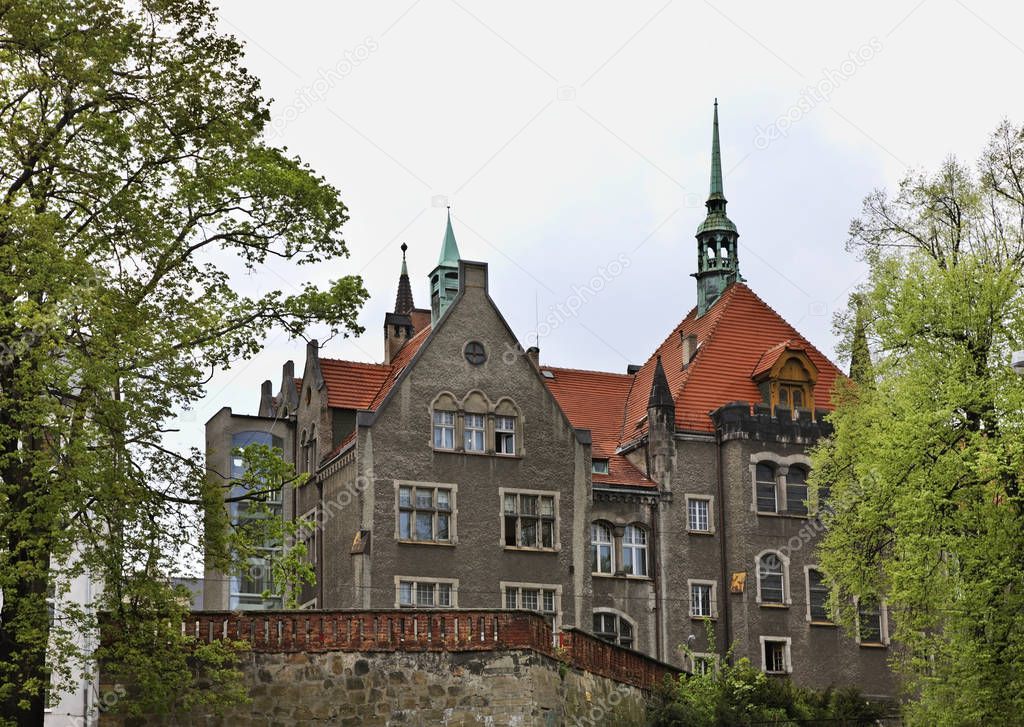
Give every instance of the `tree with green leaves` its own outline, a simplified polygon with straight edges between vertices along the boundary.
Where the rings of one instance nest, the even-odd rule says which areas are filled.
[[[951,158],[936,173],[908,175],[893,196],[879,190],[865,199],[862,215],[851,224],[850,247],[864,255],[870,276],[839,323],[858,375],[836,392],[835,433],[814,454],[816,484],[830,487],[833,511],[819,553],[831,584],[834,616],[856,629],[858,599],[885,599],[894,646],[892,662],[908,687],[907,719],[920,725],[1016,724],[1024,710],[1024,379],[1014,374],[1009,364],[1012,350],[1024,348],[1024,129],[1004,122],[992,136],[975,171]]]
[[[90,612],[104,612],[121,636],[103,655],[112,673],[149,679],[133,696],[167,705],[237,696],[237,689],[190,690],[198,673],[209,683],[227,683],[231,655],[193,646],[181,633],[182,598],[166,581],[179,553],[202,538],[203,509],[223,513],[222,485],[205,481],[201,452],[179,453],[162,444],[169,419],[198,400],[210,375],[254,354],[275,326],[296,337],[316,321],[343,333],[359,331],[355,317],[366,295],[358,276],[341,276],[326,289],[303,284],[290,294],[275,290],[251,297],[238,292],[231,273],[256,273],[274,259],[310,265],[348,255],[340,230],[348,215],[336,189],[297,158],[263,140],[270,113],[257,81],[242,65],[242,46],[217,30],[214,9],[203,0],[0,0],[0,594],[0,720],[7,724],[42,725],[46,686],[66,684],[88,654],[77,653],[70,635],[95,627]],[[51,625],[46,596],[87,570],[103,585],[89,609],[66,609]],[[249,539],[269,536],[252,522],[208,546],[226,563],[245,554]],[[276,488],[295,475],[274,465],[272,452],[248,452],[253,478],[262,472]],[[254,481],[253,498],[258,507],[264,487]]]

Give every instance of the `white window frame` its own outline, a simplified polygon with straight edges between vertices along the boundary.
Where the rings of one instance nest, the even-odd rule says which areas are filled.
[[[431,436],[432,445],[435,450],[444,451],[455,451],[456,449],[458,429],[457,424],[458,414],[456,410],[436,409],[432,409],[431,414],[432,427]],[[451,433],[452,447],[439,446],[437,434],[439,430],[444,431],[451,429]],[[450,415],[451,419],[450,424],[444,421],[438,422],[439,415]],[[445,443],[443,434],[441,444]]]
[[[592,458],[592,474],[598,474],[607,475],[610,471],[610,462],[609,458]]]
[[[815,625],[835,625],[834,621],[830,619],[824,620],[816,620],[812,617],[811,610],[810,573],[812,570],[824,576],[824,572],[819,566],[811,565],[805,565],[803,569],[804,571],[805,597],[807,606],[805,613],[805,618],[808,623]]]
[[[413,544],[451,546],[456,545],[458,541],[457,532],[457,519],[458,505],[457,484],[395,479],[394,496],[395,505],[394,509],[395,525],[394,536],[396,541],[405,544]],[[413,537],[407,538],[401,538],[401,515],[400,492],[402,487],[420,488],[445,489],[449,491],[449,540],[418,540]],[[415,534],[415,523],[411,517],[410,524],[410,537]],[[416,511],[414,499],[411,513]],[[436,518],[432,528],[436,534]],[[437,509],[432,510],[436,517]],[[436,503],[436,491],[433,499]]]
[[[591,523],[591,542],[592,574],[606,576],[611,576],[615,574],[616,564],[616,547],[614,531],[614,527],[604,521],[595,521]],[[609,571],[601,570],[599,566],[600,560],[600,548],[607,547],[609,554]],[[605,541],[600,541],[595,538],[595,528],[599,528],[607,532],[609,540]]]
[[[780,636],[759,636],[761,660],[761,668],[764,673],[769,674],[791,674],[793,669],[791,654],[792,637]],[[784,647],[783,652],[783,657],[784,667],[783,671],[768,671],[765,655],[765,650],[766,642],[770,642],[783,643]]]
[[[884,648],[890,645],[888,622],[888,614],[887,603],[885,599],[880,598],[878,603],[879,613],[880,641],[876,642],[872,641],[862,641],[861,637],[860,620],[859,597],[854,597],[854,604],[856,616],[856,642],[860,645],[864,647]]]
[[[463,451],[467,453],[480,454],[486,453],[487,445],[487,414],[483,412],[463,412]],[[471,439],[476,439],[479,433],[479,447],[470,448]],[[471,417],[479,419],[480,425],[471,427],[469,423]]]
[[[715,531],[714,502],[714,496],[708,495],[686,494],[684,498],[686,522],[686,529],[688,533],[703,535],[713,535]],[[702,501],[706,503],[707,509],[707,518],[708,528],[703,530],[691,527],[690,510],[690,503],[694,501]]]
[[[790,584],[789,563],[789,559],[782,552],[771,549],[766,549],[757,554],[755,560],[756,603],[764,607],[773,607],[777,608],[790,606],[792,602],[792,596]],[[762,600],[760,566],[762,557],[768,554],[774,554],[778,559],[782,567],[782,579],[783,601],[780,603],[773,601],[767,603]]]
[[[458,608],[459,579],[432,577],[423,577],[407,575],[395,575],[394,579],[395,595],[395,608],[404,610],[413,609],[454,609]],[[434,587],[434,605],[421,605],[416,602],[416,591],[421,585]],[[437,585],[446,584],[451,586],[451,605],[438,605],[438,592]],[[413,604],[403,604],[401,600],[401,585],[404,581],[413,583]]]
[[[717,672],[720,665],[720,655],[716,653],[706,652],[688,652],[688,656],[690,663],[690,668],[691,674],[698,675],[697,666],[698,662],[707,663],[713,672]]]
[[[650,578],[650,531],[646,526],[636,523],[632,523],[624,527],[622,541],[622,562],[621,567],[627,578]],[[635,556],[628,556],[626,551],[633,551],[642,553],[643,559],[644,573],[640,574],[635,572],[634,564]],[[627,542],[626,534],[631,528],[643,534],[643,542]],[[626,572],[627,563],[630,567],[631,572]]]
[[[713,580],[695,579],[688,579],[687,584],[688,600],[689,606],[688,610],[691,619],[703,620],[704,618],[716,619],[718,615],[717,606],[717,581]],[[694,613],[693,586],[709,586],[709,614],[698,614]]]
[[[598,607],[593,609],[591,625],[592,626],[593,616],[602,615],[610,615],[616,618],[616,622],[615,641],[607,643],[613,643],[623,648],[627,648],[637,650],[637,644],[638,640],[637,631],[637,624],[635,620],[631,618],[626,614],[616,609],[605,607]],[[626,622],[632,630],[631,643],[628,647],[621,644],[621,624],[622,620]],[[604,639],[593,632],[593,635],[597,638]]]
[[[561,548],[559,530],[560,532],[560,492],[553,490],[541,490],[514,488],[498,488],[499,524],[499,544],[503,549],[527,552],[541,552],[546,553],[559,552]],[[520,540],[518,525],[515,540],[518,545],[506,545],[506,529],[504,504],[506,495],[523,495],[545,497],[552,497],[554,514],[552,547],[518,546]],[[538,523],[541,519],[541,515],[537,514]],[[517,523],[520,515],[517,511]]]
[[[517,453],[517,437],[518,417],[514,415],[504,414],[495,414],[494,422],[495,432],[495,454],[501,456],[515,456]],[[511,420],[511,429],[501,427],[502,419]],[[511,443],[511,451],[505,451],[509,442]]]
[[[787,456],[782,456],[770,451],[761,451],[749,455],[750,490],[751,494],[750,511],[762,516],[771,517],[791,517],[803,519],[811,517],[812,503],[808,502],[808,515],[795,514],[790,515],[784,510],[780,509],[780,505],[788,504],[786,489],[786,476],[790,466],[797,466],[805,470],[809,478],[812,471],[811,462],[807,456],[802,454],[795,454]],[[757,464],[771,464],[775,469],[775,494],[776,508],[775,512],[757,510],[757,479],[756,474]],[[808,499],[810,499],[810,488],[808,484]]]
[[[517,596],[517,610],[531,610],[522,608],[522,589],[537,590],[541,606],[543,606],[543,590],[554,591],[554,612],[539,610],[535,612],[552,617],[553,633],[554,638],[558,639],[562,615],[562,597],[563,589],[561,584],[499,581],[500,595],[500,608],[507,611],[506,594],[509,589],[518,589]]]

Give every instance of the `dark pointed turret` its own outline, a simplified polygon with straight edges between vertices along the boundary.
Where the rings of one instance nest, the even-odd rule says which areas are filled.
[[[735,225],[726,214],[727,201],[724,192],[719,133],[718,107],[716,98],[714,108],[710,188],[707,203],[707,216],[697,230],[698,252],[697,272],[692,275],[697,279],[698,297],[698,315],[702,315],[720,296],[727,285],[742,278],[739,273],[738,254],[738,233]]]
[[[397,314],[407,315],[415,308],[406,261],[406,253],[408,246],[404,242],[401,246],[402,256],[402,263],[394,311]]]
[[[648,404],[649,409],[655,408],[659,409],[674,408],[674,402],[662,362],[660,354],[657,358]]]

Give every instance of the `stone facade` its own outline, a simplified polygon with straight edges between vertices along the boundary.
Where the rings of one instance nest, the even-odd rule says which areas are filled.
[[[104,712],[99,724],[112,727],[134,727],[138,725],[281,725],[324,724],[346,726],[423,725],[549,727],[568,725],[639,727],[644,724],[647,692],[654,683],[675,674],[667,667],[583,635],[568,632],[564,648],[555,650],[547,623],[536,614],[465,612],[312,612],[305,616],[268,613],[265,618],[205,613],[187,626],[206,640],[224,635],[249,641],[252,649],[242,655],[241,664],[250,700],[218,715],[197,710],[192,713],[130,718]]]

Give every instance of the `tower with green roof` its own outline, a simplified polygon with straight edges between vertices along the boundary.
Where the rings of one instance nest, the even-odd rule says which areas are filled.
[[[742,279],[739,272],[738,251],[738,233],[735,225],[726,214],[727,201],[724,194],[719,134],[718,107],[716,98],[714,107],[711,177],[709,198],[706,203],[707,216],[697,230],[698,252],[697,271],[693,275],[697,281],[697,297],[698,315],[703,315],[715,302],[730,283]]]
[[[436,324],[444,312],[454,299],[459,289],[459,262],[460,254],[453,231],[449,207],[447,219],[447,225],[437,267],[430,273],[431,289],[431,321],[432,325]]]

